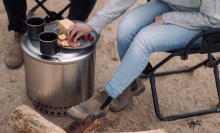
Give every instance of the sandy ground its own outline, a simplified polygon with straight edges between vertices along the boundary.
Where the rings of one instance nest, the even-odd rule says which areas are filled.
[[[142,131],[156,129],[166,129],[167,132],[172,133],[188,133],[192,132],[199,133],[218,133],[220,129],[220,114],[213,114],[169,122],[164,122],[159,120],[154,113],[154,109],[149,81],[148,79],[143,79],[146,86],[146,91],[138,97],[133,98],[128,107],[124,111],[117,113],[109,112],[107,116],[101,120],[102,124],[97,131]],[[160,109],[163,115],[167,116],[168,115],[214,108],[218,102],[214,79],[213,70],[203,67],[192,73],[174,75],[156,78]],[[17,132],[7,123],[9,115],[13,109],[22,104],[25,104],[33,108],[33,107],[26,95],[25,89],[24,66],[17,70],[11,70],[6,67],[4,63],[4,57],[7,50],[9,48],[6,37],[14,34],[8,34],[7,27],[8,22],[7,17],[2,1],[1,0],[0,9],[0,43],[1,41],[0,50],[0,127],[0,133],[10,133]],[[95,88],[102,87],[105,83],[114,73],[120,63],[117,52],[116,43],[116,36],[117,26],[120,20],[120,18],[107,25],[102,32],[97,51]],[[190,56],[189,61],[181,61],[179,56],[177,57],[162,67],[159,71],[178,69],[192,66],[202,61],[206,58],[206,55],[197,55],[195,56]],[[66,0],[50,0],[44,4],[51,10],[58,11],[70,1]],[[53,117],[42,115],[48,120],[62,127],[65,127],[73,121],[66,117]],[[167,53],[154,53],[151,57],[150,61],[154,65],[160,61],[168,55]],[[91,19],[99,9],[100,10],[109,0],[98,0],[97,4],[89,18]],[[197,126],[194,130],[187,125],[187,120],[202,120],[202,126]],[[34,15],[44,17],[45,13],[42,9],[38,9]],[[139,0],[130,10],[144,3],[147,0]],[[28,10],[32,8],[35,4],[33,0],[28,0]],[[63,15],[67,17],[67,12]]]

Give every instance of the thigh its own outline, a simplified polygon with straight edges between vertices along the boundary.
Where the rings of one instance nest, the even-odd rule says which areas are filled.
[[[86,21],[86,20],[90,14],[93,9],[95,5],[97,0],[71,0],[70,8],[69,12],[68,17],[70,20],[75,20]]]
[[[23,27],[23,22],[26,21],[26,15],[27,5],[26,0],[3,0],[4,6],[5,6],[5,10],[6,10],[9,22],[9,26],[8,27],[9,31],[12,30],[19,32],[25,32],[24,28]]]
[[[134,44],[132,41],[132,48],[134,49],[138,49],[138,47],[142,50],[143,50],[149,54],[155,52],[163,52],[176,51],[185,49],[190,40],[202,31],[203,30],[196,30],[188,29],[183,27],[170,24],[166,25],[150,25],[143,28],[140,31],[135,37],[134,40]],[[199,48],[201,44],[202,38],[199,38],[194,44],[192,48]]]
[[[135,36],[142,28],[154,22],[156,16],[162,15],[163,13],[172,11],[170,7],[164,2],[160,0],[153,0],[140,6],[132,10],[126,14],[125,15],[121,20],[118,27],[118,36],[119,40],[122,36],[122,38],[125,36],[129,36],[129,38],[131,38]]]

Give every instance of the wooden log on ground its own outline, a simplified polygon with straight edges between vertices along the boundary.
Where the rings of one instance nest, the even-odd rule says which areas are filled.
[[[145,131],[135,132],[95,132],[98,133],[166,133],[164,129],[158,129],[156,130]]]
[[[96,120],[92,121],[91,125],[90,123],[88,127],[85,127],[86,124],[80,123],[75,121],[66,128],[64,130],[68,133],[75,133],[73,132],[78,133],[88,133],[95,132],[96,128],[97,130],[98,125],[100,125],[100,120],[98,119],[94,119]],[[83,120],[86,121],[86,120],[87,119]]]
[[[96,119],[90,126],[83,131],[83,133],[86,133],[95,132],[97,128],[100,124],[100,120],[98,119]]]
[[[25,105],[22,105],[18,107],[10,114],[9,121],[8,121],[10,125],[14,127],[17,131],[27,133],[74,133],[74,132],[81,124],[77,122],[74,122],[64,130],[58,126],[50,122],[44,118],[38,113],[29,107]],[[82,133],[165,133],[165,130],[161,129],[148,131],[134,132],[95,132],[96,129],[99,124],[100,126],[100,121],[99,119],[95,119]]]
[[[25,105],[22,105],[18,107],[10,114],[9,121],[8,121],[10,125],[14,127],[17,131],[21,132],[30,133],[66,133],[63,129],[56,125],[50,122],[44,118],[38,113],[29,107]]]

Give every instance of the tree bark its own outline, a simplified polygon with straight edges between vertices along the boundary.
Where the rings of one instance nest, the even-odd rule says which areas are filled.
[[[38,113],[29,107],[25,105],[22,105],[18,107],[10,114],[9,121],[8,121],[10,125],[14,127],[17,131],[27,133],[66,133],[63,129],[50,122],[44,118]]]

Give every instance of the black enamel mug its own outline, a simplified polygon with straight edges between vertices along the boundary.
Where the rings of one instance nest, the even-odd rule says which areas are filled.
[[[51,56],[56,55],[56,54],[61,52],[62,50],[62,45],[58,43],[57,44],[58,36],[56,33],[47,31],[48,32],[43,32],[39,34],[38,38],[40,42],[40,51],[43,55],[47,56]]]
[[[44,26],[45,22],[43,18],[37,17],[30,17],[32,18],[28,18],[26,21],[28,36],[29,38],[34,40],[38,40],[38,35],[42,32],[44,31]]]

